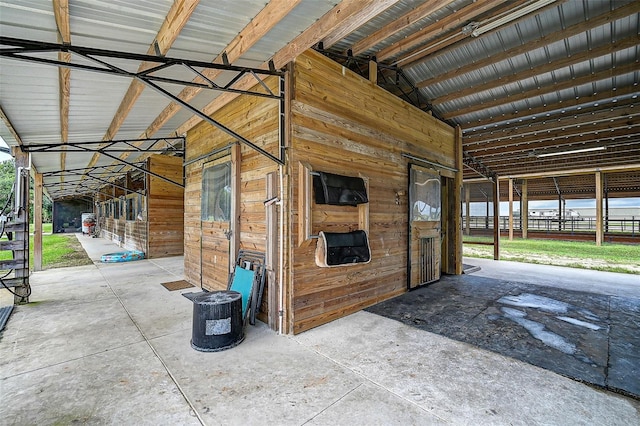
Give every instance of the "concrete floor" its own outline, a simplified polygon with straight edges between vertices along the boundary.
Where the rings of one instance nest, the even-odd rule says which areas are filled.
[[[419,329],[367,312],[360,312],[296,336],[278,336],[262,324],[247,327],[246,340],[235,349],[214,353],[197,352],[190,347],[192,303],[180,294],[194,289],[169,292],[160,283],[182,279],[182,257],[114,264],[100,264],[38,272],[32,275],[32,304],[17,307],[0,338],[0,423],[10,425],[41,424],[121,424],[185,425],[192,424],[349,425],[500,424],[627,425],[640,423],[640,401],[585,385],[532,365]],[[92,259],[119,249],[103,240],[78,236]]]
[[[542,285],[507,279],[483,277],[474,273],[469,275],[445,275],[437,282],[414,290],[366,309],[367,311],[400,321],[404,324],[515,358],[574,379],[640,398],[640,281],[635,287],[636,297],[615,295],[616,289],[625,278],[621,273],[617,284],[601,290],[615,294],[598,294],[553,286],[543,278],[538,280]],[[575,270],[566,268],[553,270],[555,282],[568,281]],[[495,269],[495,263],[484,266],[489,270]],[[605,287],[606,281],[600,281],[597,285]]]

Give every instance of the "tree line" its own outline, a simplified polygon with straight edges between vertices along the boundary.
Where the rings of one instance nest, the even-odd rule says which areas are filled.
[[[15,182],[16,173],[14,160],[10,159],[2,162],[0,162],[0,208],[3,209],[2,214],[6,215],[13,209],[14,203],[13,190]],[[43,218],[43,222],[52,222],[52,201],[45,195],[43,198],[42,214]],[[29,217],[30,224],[33,220],[33,202],[34,198],[33,194],[34,188],[34,183],[32,178],[30,178]]]

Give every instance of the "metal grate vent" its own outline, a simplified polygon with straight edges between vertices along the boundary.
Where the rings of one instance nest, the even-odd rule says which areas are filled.
[[[421,238],[419,247],[420,263],[419,267],[420,269],[420,283],[423,284],[429,283],[439,279],[439,258],[436,251],[440,246],[435,242],[436,238],[431,237],[429,238]]]

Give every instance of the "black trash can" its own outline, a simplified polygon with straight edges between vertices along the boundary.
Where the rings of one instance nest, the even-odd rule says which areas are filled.
[[[234,347],[243,341],[244,335],[242,316],[242,297],[239,292],[226,290],[206,293],[196,297],[193,301],[193,324],[191,346],[198,351],[211,352],[220,351]]]

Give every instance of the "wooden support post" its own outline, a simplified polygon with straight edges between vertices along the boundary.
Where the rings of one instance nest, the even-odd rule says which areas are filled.
[[[378,66],[376,61],[370,60],[369,63],[369,79],[372,83],[377,84]]]
[[[607,174],[603,174],[603,183],[604,203],[605,207],[604,208],[604,231],[605,233],[609,232],[609,207],[608,184],[608,179]]]
[[[453,253],[453,272],[457,275],[463,274],[462,247],[462,242],[463,238],[462,231],[462,205],[463,171],[464,166],[463,163],[462,128],[458,125],[455,130],[455,149],[456,159],[455,163],[458,170],[455,174],[453,182],[453,193],[450,202],[454,214],[452,227],[449,231],[452,236],[452,244],[450,248]]]
[[[42,271],[42,240],[43,236],[42,227],[42,215],[43,193],[43,176],[40,172],[35,174],[34,201],[34,249],[33,247],[34,255],[34,271]]]
[[[18,147],[13,147],[13,155],[15,160],[16,176],[16,189],[14,195],[15,199],[20,201],[17,211],[14,215],[13,220],[18,226],[14,232],[14,240],[20,245],[21,249],[14,251],[14,261],[20,264],[21,267],[14,268],[14,277],[22,281],[22,285],[17,285],[14,289],[14,304],[20,304],[29,303],[29,295],[30,291],[29,282],[29,225],[28,221],[29,215],[29,185],[30,181],[28,172],[29,162],[29,154],[21,151]]]
[[[509,224],[508,222],[509,230],[509,240],[512,241],[513,239],[513,229],[514,225],[513,210],[513,179],[509,177],[508,181],[509,201]]]
[[[470,184],[467,184],[465,188],[465,201],[466,209],[465,231],[466,235],[470,235]]]
[[[497,176],[495,176],[495,180],[493,186],[493,223],[494,227],[493,231],[494,237],[494,260],[500,260],[500,246],[499,248],[500,240],[500,211],[499,188],[499,180]]]
[[[526,179],[522,181],[521,198],[521,216],[522,236],[523,240],[528,238],[528,187]]]
[[[596,245],[601,246],[603,242],[604,237],[603,226],[603,191],[602,172],[598,171],[595,174],[595,181],[596,203]]]

